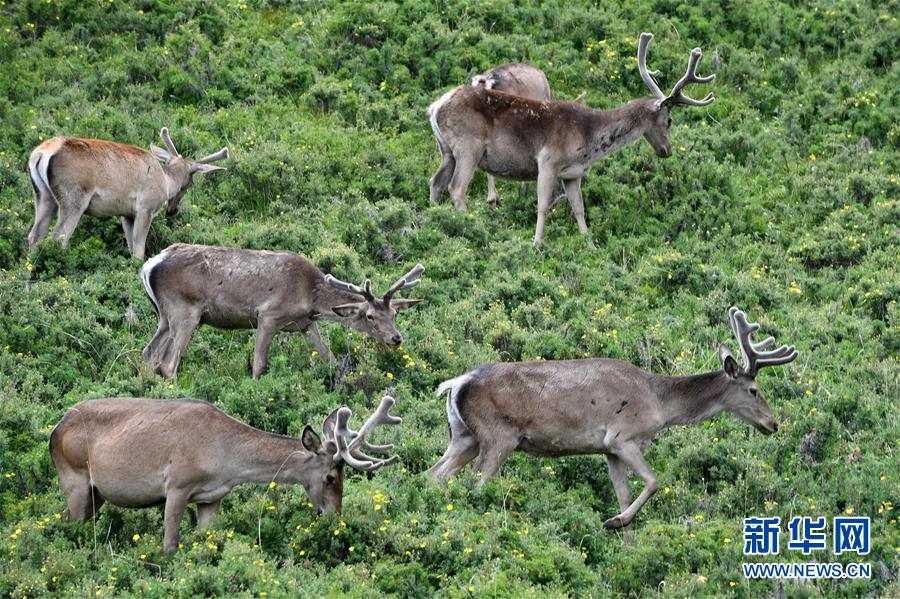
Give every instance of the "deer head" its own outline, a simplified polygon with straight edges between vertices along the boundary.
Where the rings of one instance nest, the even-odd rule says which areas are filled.
[[[709,93],[703,100],[697,100],[684,95],[683,90],[688,83],[708,83],[714,80],[715,74],[704,77],[696,75],[696,69],[702,57],[702,52],[700,48],[694,48],[691,52],[686,73],[675,85],[668,96],[663,93],[658,86],[655,79],[659,75],[659,71],[648,71],[646,64],[646,55],[648,46],[654,35],[644,32],[640,37],[638,52],[638,67],[643,80],[653,94],[651,108],[655,113],[654,123],[644,135],[659,157],[669,157],[672,153],[669,137],[669,131],[672,121],[670,114],[672,108],[677,105],[704,106],[709,104],[715,99],[713,93]]]
[[[346,324],[355,330],[366,333],[385,344],[392,346],[400,345],[403,340],[395,326],[396,313],[409,308],[422,301],[421,299],[393,299],[394,294],[401,290],[411,288],[420,284],[421,280],[416,278],[424,272],[424,266],[418,263],[413,269],[394,283],[385,293],[382,299],[375,297],[371,290],[371,282],[367,279],[362,288],[337,279],[331,275],[325,275],[325,282],[335,288],[361,296],[363,301],[338,305],[331,308]]]
[[[347,406],[334,410],[323,422],[322,430],[324,441],[307,424],[300,439],[304,448],[313,454],[303,466],[300,478],[312,503],[319,513],[341,512],[344,475],[343,468],[345,464],[360,471],[369,472],[397,462],[399,456],[381,459],[364,454],[362,450],[377,451],[390,451],[394,445],[372,445],[366,439],[377,425],[399,425],[403,420],[388,413],[395,403],[394,397],[385,395],[378,407],[358,431],[352,431],[348,425],[352,412]]]
[[[195,173],[204,173],[226,169],[209,163],[229,158],[229,151],[226,147],[215,153],[196,160],[187,159],[181,156],[171,139],[167,128],[163,127],[160,134],[163,142],[167,149],[163,149],[151,143],[150,150],[160,160],[164,162],[164,170],[174,184],[174,189],[169,190],[170,196],[168,200],[166,212],[170,216],[178,213],[181,198],[193,182],[192,178]]]
[[[724,344],[720,348],[719,353],[723,369],[730,379],[729,388],[723,399],[726,409],[765,434],[773,434],[777,429],[777,424],[763,395],[756,383],[756,376],[760,368],[788,363],[797,358],[798,352],[793,346],[783,345],[774,350],[761,351],[774,343],[774,338],[770,337],[758,343],[753,343],[749,336],[761,326],[756,323],[749,323],[745,313],[733,306],[729,311],[731,327],[742,353],[744,365],[742,369]]]

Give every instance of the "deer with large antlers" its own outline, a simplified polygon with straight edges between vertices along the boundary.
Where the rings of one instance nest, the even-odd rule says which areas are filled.
[[[182,196],[191,185],[194,173],[205,173],[224,169],[209,163],[229,158],[228,148],[196,160],[189,160],[178,154],[167,128],[163,127],[160,134],[167,150],[151,145],[151,152],[135,146],[102,140],[61,137],[48,140],[36,147],[30,155],[28,166],[35,198],[35,221],[28,238],[30,250],[46,235],[52,220],[58,215],[58,223],[52,235],[66,245],[82,215],[120,217],[128,248],[132,256],[143,259],[151,221],[165,204],[169,216],[177,214]]]
[[[784,345],[775,350],[762,351],[774,342],[773,337],[754,344],[749,337],[760,325],[748,323],[745,313],[734,307],[729,310],[732,330],[739,344],[745,365],[741,368],[724,345],[718,350],[723,369],[685,378],[650,374],[628,363],[610,359],[594,359],[487,364],[441,384],[436,393],[445,394],[451,442],[440,460],[427,472],[436,479],[445,480],[457,474],[467,463],[477,457],[476,470],[480,473],[479,486],[496,474],[511,452],[517,450],[544,457],[604,453],[621,512],[604,523],[607,528],[628,527],[637,512],[657,490],[658,479],[641,454],[659,431],[669,426],[699,423],[727,410],[767,435],[776,432],[778,426],[755,380],[760,368],[792,362],[798,354],[794,347]],[[630,468],[644,483],[644,489],[631,504],[626,468]]]
[[[323,421],[321,439],[308,424],[297,438],[262,431],[236,420],[207,402],[189,399],[171,400],[112,398],[84,401],[71,408],[50,434],[50,451],[67,504],[68,517],[83,522],[93,517],[105,501],[124,508],[142,508],[164,504],[164,550],[169,553],[178,547],[180,522],[188,504],[197,504],[198,524],[206,526],[219,510],[220,502],[235,486],[245,483],[282,483],[303,485],[314,507],[320,512],[341,512],[344,476],[343,464],[368,473],[395,462],[398,456],[382,459],[366,455],[363,451],[390,451],[394,445],[371,445],[367,437],[377,425],[399,425],[403,420],[388,413],[395,400],[387,395],[357,434],[346,426],[352,413],[346,406],[335,410]]]
[[[653,35],[643,32],[639,43],[638,64],[642,78],[653,94],[610,110],[593,110],[574,102],[533,100],[477,86],[460,86],[446,93],[428,108],[428,116],[442,156],[441,164],[430,181],[430,197],[433,202],[438,202],[443,191],[448,188],[456,208],[466,211],[466,192],[477,167],[497,177],[516,180],[537,180],[537,222],[534,239],[534,245],[542,244],[546,217],[550,208],[556,179],[561,179],[581,234],[588,234],[581,189],[581,179],[593,164],[608,154],[645,137],[660,157],[670,157],[672,152],[669,136],[671,108],[680,105],[703,106],[715,100],[712,92],[702,100],[691,99],[682,92],[689,83],[709,83],[716,75],[701,77],[695,73],[702,54],[698,47],[691,52],[686,74],[677,82],[668,96],[662,93],[654,80],[658,73],[648,71],[646,65],[646,49]]]
[[[334,360],[330,350],[324,342],[316,325],[317,321],[336,321],[369,335],[389,346],[399,346],[403,340],[395,325],[396,313],[411,307],[422,300],[393,298],[396,293],[417,286],[424,268],[420,263],[393,284],[381,298],[374,296],[369,279],[360,287],[324,274],[307,260],[296,253],[284,251],[264,251],[197,245],[174,244],[146,262],[141,270],[144,287],[158,314],[158,329],[143,353],[146,362],[167,377],[175,376],[182,355],[193,332],[201,323],[224,329],[256,328],[252,376],[258,379],[266,370],[269,345],[279,331],[304,332],[325,358]]]

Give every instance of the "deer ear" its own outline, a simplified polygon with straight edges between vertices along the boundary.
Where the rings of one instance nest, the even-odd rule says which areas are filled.
[[[337,421],[337,415],[339,408],[332,411],[323,422],[322,427],[323,435],[326,441],[333,441],[335,438],[335,429]]]
[[[336,314],[341,317],[348,317],[352,316],[357,312],[361,310],[361,304],[357,303],[350,303],[331,307],[331,310]]]
[[[423,301],[423,299],[392,299],[390,305],[397,311],[403,311],[408,309]]]
[[[719,353],[720,361],[721,361],[723,369],[728,376],[732,379],[736,379],[741,371],[740,367],[726,346],[720,344]]]
[[[167,163],[171,161],[173,157],[169,152],[155,145],[151,144],[150,147],[151,152],[155,155],[156,158]]]
[[[224,167],[207,164],[194,162],[191,167],[191,172],[197,172],[206,173],[219,170],[228,170]]]
[[[309,425],[306,425],[301,436],[301,442],[304,448],[314,453],[318,451],[321,446],[321,439]]]

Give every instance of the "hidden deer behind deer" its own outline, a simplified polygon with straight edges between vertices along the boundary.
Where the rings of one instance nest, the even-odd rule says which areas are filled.
[[[646,69],[646,49],[653,35],[642,33],[638,50],[639,72],[653,95],[635,100],[617,108],[600,111],[587,108],[576,102],[534,100],[478,86],[460,86],[446,93],[428,108],[428,116],[442,156],[441,164],[430,181],[430,199],[436,203],[447,188],[457,209],[466,211],[466,194],[476,168],[498,177],[515,180],[537,180],[537,221],[534,239],[535,246],[543,242],[545,223],[557,179],[561,180],[581,234],[588,234],[581,188],[582,178],[594,163],[609,154],[644,137],[660,157],[669,157],[672,153],[669,135],[672,108],[679,105],[704,106],[715,100],[711,93],[701,101],[688,97],[682,92],[689,83],[710,83],[716,75],[701,77],[695,73],[703,52],[697,47],[691,52],[686,73],[675,85],[669,95],[662,94],[654,78],[659,74]]]

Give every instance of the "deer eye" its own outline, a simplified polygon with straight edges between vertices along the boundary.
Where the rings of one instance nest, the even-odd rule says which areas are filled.
[[[750,394],[754,397],[757,397],[758,391],[758,389],[756,388],[750,388],[749,390]]]
[[[670,128],[672,123],[672,119],[670,116],[668,119],[667,127],[669,127]]]
[[[329,473],[326,477],[326,483],[329,484],[333,484],[335,481],[336,480],[334,476],[330,474]]]
[[[367,312],[366,317],[369,321],[374,321],[374,318],[372,314],[368,313]]]

